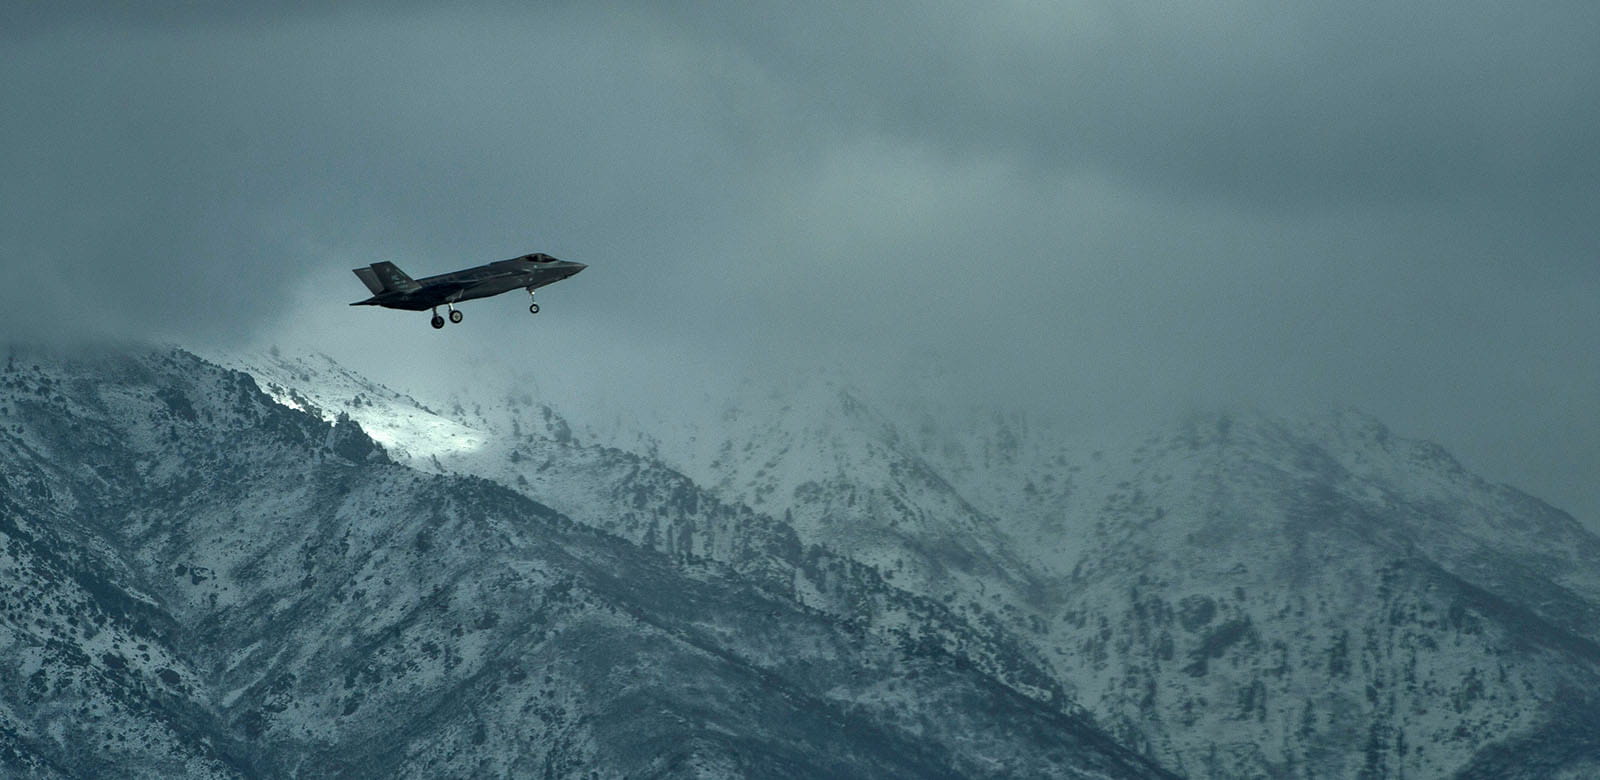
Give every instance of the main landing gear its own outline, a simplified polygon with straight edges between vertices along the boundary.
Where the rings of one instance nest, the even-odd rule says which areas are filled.
[[[453,305],[447,303],[449,321],[452,323],[460,323],[463,319],[463,315],[461,311],[454,309]],[[434,307],[430,323],[434,329],[443,329],[445,322],[445,318],[439,315],[437,311],[437,307]]]

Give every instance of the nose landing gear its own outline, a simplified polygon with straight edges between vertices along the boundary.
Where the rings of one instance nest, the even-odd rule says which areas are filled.
[[[535,291],[534,288],[527,288],[530,296],[530,302],[529,309],[530,313],[535,315],[540,312],[540,306],[534,299],[534,295]]]

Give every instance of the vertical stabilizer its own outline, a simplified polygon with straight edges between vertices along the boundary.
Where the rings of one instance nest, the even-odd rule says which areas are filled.
[[[408,292],[419,289],[419,285],[407,274],[392,263],[387,261],[372,264],[368,268],[352,269],[374,295],[390,292]]]
[[[371,293],[375,295],[379,294],[384,291],[384,286],[378,277],[376,272],[370,267],[356,268],[353,271],[367,287]]]

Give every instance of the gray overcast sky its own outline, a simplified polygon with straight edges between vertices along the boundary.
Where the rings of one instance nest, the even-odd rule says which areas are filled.
[[[100,3],[0,4],[0,305],[6,335],[114,334],[202,343],[306,343],[402,385],[448,386],[514,374],[673,393],[702,373],[775,375],[818,363],[862,374],[932,360],[949,367],[968,393],[1064,416],[1122,422],[1193,404],[1258,403],[1275,409],[1350,403],[1380,416],[1400,433],[1440,441],[1489,478],[1512,482],[1600,523],[1600,44],[1600,4],[1581,2],[1014,2],[990,3],[561,3],[440,10],[425,4],[341,4],[338,12],[261,2],[242,12],[156,2],[106,11]],[[344,306],[364,293],[348,269],[386,258],[419,275],[530,251],[591,263],[590,271],[541,294],[547,311],[535,322],[511,299],[470,304],[466,324],[434,334],[421,317]]]

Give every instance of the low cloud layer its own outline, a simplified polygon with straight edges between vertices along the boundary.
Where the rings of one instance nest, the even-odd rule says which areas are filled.
[[[935,9],[923,4],[592,4],[447,12],[422,5],[204,12],[183,4],[107,14],[88,4],[9,12],[0,28],[0,297],[10,335],[107,334],[212,343],[294,340],[434,385],[476,381],[498,360],[509,374],[540,367],[597,382],[692,381],[696,371],[782,373],[818,363],[869,376],[913,362],[947,365],[970,395],[1056,414],[1131,419],[1190,404],[1253,403],[1289,408],[1352,403],[1384,417],[1402,434],[1438,439],[1476,467],[1600,523],[1600,217],[1600,50],[1592,45],[1600,14],[1591,3],[1225,4],[1200,11],[1152,3],[1015,3]],[[344,306],[364,293],[347,269],[385,258],[421,275],[537,250],[592,264],[585,274],[550,289],[539,321],[504,300],[472,304],[466,325],[434,334],[419,317]],[[450,376],[469,354],[479,376]]]

